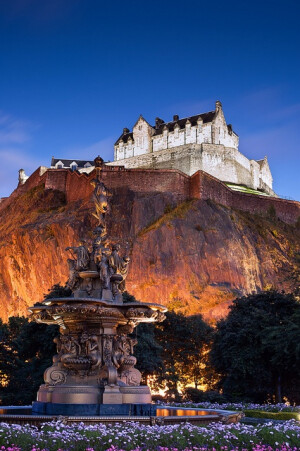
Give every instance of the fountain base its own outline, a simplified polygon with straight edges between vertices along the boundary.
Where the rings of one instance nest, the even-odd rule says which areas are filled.
[[[152,404],[73,404],[51,403],[35,401],[32,406],[32,415],[46,415],[79,416],[141,416],[150,417],[156,415],[156,406]]]
[[[155,409],[151,403],[151,395],[149,387],[145,386],[130,386],[107,385],[103,388],[95,385],[62,385],[52,386],[42,385],[38,392],[37,401],[33,403],[32,411],[34,414],[49,415],[126,415],[151,416],[155,415]]]

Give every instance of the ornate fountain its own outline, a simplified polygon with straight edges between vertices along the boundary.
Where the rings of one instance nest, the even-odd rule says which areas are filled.
[[[98,156],[95,160],[96,178],[91,182],[94,188],[93,197],[95,208],[94,214],[98,223],[93,232],[94,237],[90,246],[83,244],[76,247],[68,247],[72,257],[68,259],[69,277],[67,285],[73,293],[68,297],[46,299],[41,303],[36,304],[29,309],[34,320],[43,323],[60,325],[60,335],[55,340],[57,347],[57,353],[53,358],[53,365],[44,372],[45,384],[41,385],[32,409],[33,414],[68,415],[153,415],[150,387],[141,385],[141,372],[135,368],[136,359],[133,355],[133,347],[138,341],[130,335],[140,322],[164,321],[166,308],[160,304],[135,302],[124,303],[122,293],[125,288],[125,281],[128,270],[129,257],[120,255],[120,245],[111,244],[107,235],[105,217],[109,209],[108,198],[110,194],[101,180],[103,160]]]

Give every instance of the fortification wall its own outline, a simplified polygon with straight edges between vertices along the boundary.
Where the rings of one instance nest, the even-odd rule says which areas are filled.
[[[120,160],[106,164],[109,165],[120,165],[124,166],[128,169],[135,168],[172,169],[176,169],[180,170],[186,174],[190,175],[200,169],[198,168],[191,167],[190,158],[191,154],[200,156],[201,148],[201,144],[186,144],[186,145],[165,150],[157,151]]]
[[[127,158],[111,163],[107,165],[123,165],[127,168],[150,168],[165,169],[170,168],[180,170],[190,176],[199,170],[202,170],[223,181],[244,185],[254,189],[263,189],[268,193],[272,193],[272,178],[270,173],[264,165],[260,170],[260,165],[254,160],[251,161],[235,148],[231,147],[226,147],[221,144],[187,144],[171,148],[140,155],[131,158]]]
[[[102,171],[102,179],[106,186],[111,189],[125,186],[133,191],[142,193],[157,192],[172,192],[180,196],[184,199],[189,198],[190,178],[181,172],[170,169],[166,170],[136,169],[127,170],[122,167]],[[91,196],[93,188],[90,183],[95,176],[95,170],[88,175],[61,169],[63,170],[49,170],[45,186],[47,188],[58,189],[66,193],[67,202],[71,202]]]
[[[191,197],[207,200],[209,199],[226,206],[249,212],[253,214],[257,213],[264,214],[270,214],[274,208],[278,218],[285,222],[292,224],[296,222],[300,216],[300,202],[287,200],[274,197],[269,197],[233,191],[224,184],[214,177],[202,171],[199,171],[191,177],[190,193]]]
[[[195,198],[206,200],[210,199],[226,206],[254,213],[266,214],[274,208],[278,218],[288,223],[295,223],[300,216],[300,203],[283,199],[243,193],[231,190],[222,181],[203,171],[199,171],[190,177],[180,171],[173,169],[128,169],[117,167],[106,167],[102,172],[102,179],[109,189],[125,187],[135,192],[143,193],[164,192],[171,192],[181,199]],[[18,187],[9,198],[3,199],[0,205],[1,211],[18,196],[43,182],[46,189],[60,190],[66,194],[67,203],[90,197],[93,189],[90,183],[95,176],[95,170],[88,174],[73,172],[67,169],[49,169],[44,173],[44,168],[38,168],[28,179],[25,184]]]

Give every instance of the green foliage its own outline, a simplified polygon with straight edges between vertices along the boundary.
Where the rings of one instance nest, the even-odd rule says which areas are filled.
[[[233,302],[228,317],[218,323],[210,356],[212,364],[221,377],[218,388],[222,388],[224,394],[232,400],[239,400],[261,402],[281,401],[284,396],[288,398],[290,402],[300,402],[299,382],[300,378],[300,347],[299,343],[300,331],[300,305],[293,296],[273,291],[267,291],[237,299]]]
[[[124,304],[125,303],[136,302],[140,302],[138,301],[137,301],[135,297],[126,291],[125,290],[122,294]]]
[[[153,221],[147,226],[139,232],[139,236],[143,236],[149,232],[155,230],[159,228],[165,224],[170,224],[172,220],[177,219],[184,219],[189,210],[191,209],[194,203],[194,200],[188,200],[179,204],[173,208],[167,204],[163,215]]]
[[[246,417],[257,418],[262,418],[276,420],[286,420],[286,421],[294,419],[299,421],[300,414],[296,412],[270,412],[254,410],[244,410],[245,415]]]
[[[184,391],[184,398],[188,401],[190,401],[196,403],[207,402],[218,403],[222,403],[226,402],[226,398],[223,395],[216,391],[207,391],[205,392],[201,390],[191,387],[187,387]]]
[[[23,405],[30,404],[36,397],[37,390],[43,381],[43,374],[46,368],[50,366],[52,358],[55,352],[55,347],[53,341],[54,337],[58,335],[58,327],[30,322],[25,317],[11,317],[7,324],[0,323],[0,335],[1,339],[0,348],[0,372],[1,396],[0,401],[2,405],[14,404],[17,405]]]
[[[163,371],[162,348],[156,340],[155,335],[154,324],[140,323],[136,330],[136,335],[138,342],[135,348],[134,353],[137,359],[137,363],[136,367],[142,372],[144,382],[147,384],[147,380],[150,375],[153,375]]]
[[[56,283],[58,284],[54,284],[48,291],[48,292],[49,293],[44,295],[44,299],[48,299],[65,297],[69,297],[71,294],[72,293],[71,289],[65,286],[60,285],[60,283]]]
[[[164,365],[164,370],[160,375],[160,381],[165,384],[168,389],[169,396],[178,398],[178,384],[180,383],[184,386],[192,382],[196,387],[204,382],[205,374],[206,359],[205,352],[212,339],[212,328],[203,321],[201,315],[197,315],[186,317],[181,314],[177,314],[169,311],[166,315],[166,320],[155,327],[155,336],[158,342],[163,348],[162,356]]]

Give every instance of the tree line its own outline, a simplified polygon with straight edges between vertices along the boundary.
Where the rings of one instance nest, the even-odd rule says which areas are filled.
[[[183,397],[195,401],[225,401],[280,402],[284,400],[300,404],[300,305],[296,295],[281,293],[274,291],[266,291],[234,300],[227,317],[219,321],[214,328],[205,322],[200,314],[187,317],[172,311],[167,313],[165,322],[157,324],[139,324],[134,333],[138,341],[134,352],[138,362],[136,366],[142,373],[144,382],[155,388],[164,388],[167,399],[179,400]],[[2,405],[28,405],[35,399],[38,388],[43,381],[43,371],[51,365],[52,357],[56,352],[53,340],[58,334],[58,327],[32,322],[23,317],[11,317],[7,323],[0,322],[0,401]],[[129,295],[125,295],[124,301],[134,299]]]

